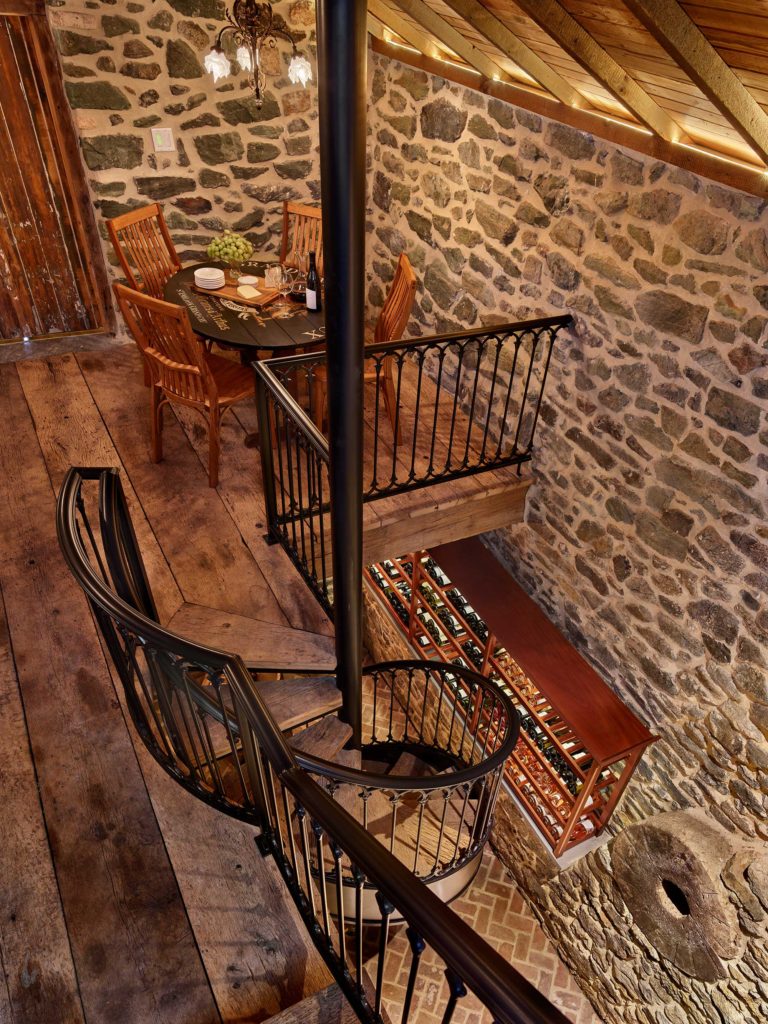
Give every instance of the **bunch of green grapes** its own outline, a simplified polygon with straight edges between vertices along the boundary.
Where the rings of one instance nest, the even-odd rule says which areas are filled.
[[[208,246],[207,254],[210,259],[227,263],[242,262],[250,259],[254,251],[252,243],[239,234],[226,229],[222,234],[213,240]]]

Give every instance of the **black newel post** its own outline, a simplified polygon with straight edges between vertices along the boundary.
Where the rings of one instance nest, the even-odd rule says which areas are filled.
[[[355,744],[361,740],[362,602],[362,530],[363,354],[365,250],[367,3],[363,0],[317,0],[320,136],[325,284],[325,310],[328,362],[333,593],[339,685],[343,694],[343,716],[353,728]]]

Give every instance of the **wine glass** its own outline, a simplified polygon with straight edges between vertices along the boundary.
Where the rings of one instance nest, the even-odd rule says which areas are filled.
[[[293,283],[292,276],[289,268],[282,265],[280,280],[278,287],[278,289],[283,299],[283,305],[290,305],[288,297],[292,291]]]

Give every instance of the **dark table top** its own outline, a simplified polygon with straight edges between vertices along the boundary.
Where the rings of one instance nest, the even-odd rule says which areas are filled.
[[[193,329],[197,333],[218,342],[245,350],[269,350],[276,354],[291,355],[293,350],[316,345],[325,339],[324,313],[308,313],[303,302],[293,301],[284,304],[281,297],[262,310],[240,305],[233,301],[217,297],[215,291],[206,296],[193,290],[193,271],[200,266],[221,266],[210,262],[186,267],[169,279],[164,290],[164,296],[167,301],[182,305],[187,309]],[[242,272],[262,276],[267,265],[253,261]]]

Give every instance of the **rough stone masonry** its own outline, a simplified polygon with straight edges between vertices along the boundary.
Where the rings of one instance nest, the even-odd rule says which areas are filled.
[[[274,4],[276,13],[284,18],[313,67],[314,79],[308,88],[292,85],[286,76],[291,47],[286,45],[263,50],[267,89],[262,108],[257,109],[244,72],[213,83],[202,63],[226,17],[224,0],[147,0],[143,2],[108,0],[48,0],[50,19],[61,58],[65,87],[80,137],[82,154],[108,262],[116,265],[102,220],[154,201],[160,201],[182,262],[202,258],[210,239],[226,227],[244,233],[262,252],[279,246],[282,200],[289,199],[311,202],[319,199],[319,172],[315,51],[315,12],[312,0],[283,0]],[[173,128],[176,153],[154,153],[150,130],[156,126]]]
[[[637,714],[663,738],[649,751],[613,822],[645,855],[641,861],[623,862],[617,840],[560,872],[509,799],[500,803],[495,843],[604,1019],[618,1022],[758,1022],[768,1018],[767,879],[768,797],[768,520],[765,507],[768,458],[768,238],[765,202],[376,55],[370,70],[369,300],[379,307],[398,252],[407,251],[421,278],[412,333],[431,333],[571,311],[576,326],[556,347],[538,434],[526,524],[485,538],[498,556]],[[698,934],[697,957],[682,968],[630,908],[639,890],[681,947]],[[680,859],[687,865],[685,892],[669,874]],[[717,893],[718,916],[700,894]],[[671,854],[670,829],[682,846]]]

